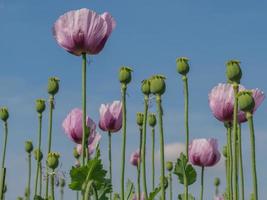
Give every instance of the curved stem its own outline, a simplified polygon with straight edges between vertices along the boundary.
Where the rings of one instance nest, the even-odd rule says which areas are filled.
[[[112,143],[111,136],[111,132],[108,132],[109,142],[108,152],[109,156],[109,169],[110,181],[112,185]],[[110,200],[112,200],[112,191],[110,194]]]
[[[82,140],[82,166],[86,165],[85,164],[85,157],[86,139],[86,55],[84,52],[82,55],[82,109],[83,113],[82,120],[83,133]]]
[[[156,96],[157,108],[159,123],[160,141],[160,153],[161,171],[161,178],[160,176],[161,184],[161,199],[164,200],[165,200],[165,189],[164,184],[165,172],[165,168],[164,151],[164,136],[163,127],[162,114],[161,97],[162,96],[158,95]]]
[[[201,187],[200,200],[203,200],[204,184],[204,165],[201,170]]]
[[[228,152],[227,150],[228,167],[228,174],[227,178],[228,186],[228,194],[230,199],[234,198],[233,197],[233,193],[232,178],[233,167],[232,160],[233,160],[232,157],[232,129],[230,124],[228,124],[227,127],[227,148]]]
[[[50,185],[51,189],[50,187],[51,193],[50,198],[52,199],[50,200],[55,200],[54,191],[54,170],[53,170],[51,175],[50,176],[51,180]]]
[[[189,132],[188,115],[188,103],[189,105],[188,100],[189,102],[188,98],[189,94],[188,96],[188,80],[186,76],[183,76],[182,79],[184,82],[184,120],[185,124],[186,138],[186,157],[188,160],[188,156],[189,140]]]
[[[34,195],[35,197],[37,194],[38,181],[39,173],[39,168],[41,160],[40,162],[39,158],[40,156],[39,154],[41,150],[41,138],[42,122],[42,114],[40,114],[38,115],[39,119],[39,131],[38,140],[38,144],[37,159],[38,157],[36,168],[35,186]]]
[[[242,145],[242,141],[241,128],[241,124],[239,124],[238,129],[238,140],[239,156],[240,169],[241,185],[241,200],[244,200],[245,196],[244,198],[244,177],[243,166]]]
[[[238,84],[234,84],[233,86],[234,94],[234,106],[233,123],[233,141],[234,147],[233,164],[233,198],[234,200],[238,200],[238,168],[237,153],[238,155],[237,149],[238,151],[236,140],[237,142],[237,123],[238,105],[238,96],[237,98],[238,92],[238,88],[239,88]]]
[[[126,84],[122,84],[121,92],[122,94],[122,99],[123,113],[122,130],[123,134],[122,137],[122,153],[121,174],[121,199],[124,200],[124,190],[125,168],[125,160],[126,142],[126,91],[127,87]]]
[[[152,131],[152,159],[151,157],[152,161],[152,191],[154,191],[155,187],[155,160],[154,162],[155,158],[155,154],[154,156],[155,152],[155,130],[153,126]]]
[[[169,190],[170,194],[169,193],[170,200],[174,199],[172,197],[172,174],[170,171],[169,176],[169,188],[170,192]]]
[[[144,117],[143,121],[142,136],[142,154],[141,158],[142,172],[143,190],[145,197],[145,199],[148,199],[147,187],[146,176],[146,130],[147,118],[148,104],[149,96],[147,95],[145,95],[144,102]]]
[[[137,171],[137,187],[138,199],[142,198],[141,197],[141,193],[140,180],[140,173],[141,169],[140,162],[138,162]],[[139,147],[139,155],[141,155],[142,149],[142,127],[140,127],[140,132]]]
[[[251,113],[247,113],[247,117],[250,131],[250,135],[251,149],[251,159],[252,173],[253,181],[254,199],[257,200],[258,200],[258,196],[257,179],[256,162],[256,158],[255,139],[254,128],[253,117]]]
[[[52,95],[50,95],[49,104],[50,102],[49,115],[49,121],[48,138],[48,148],[47,155],[51,152],[52,136],[52,125],[53,117],[54,101],[54,96]],[[48,198],[49,188],[49,180],[50,179],[46,178],[46,185],[45,196],[46,200]],[[46,177],[50,176],[48,174],[48,167],[46,164]]]

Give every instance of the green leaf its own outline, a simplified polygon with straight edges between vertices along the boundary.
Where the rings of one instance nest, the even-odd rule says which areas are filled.
[[[178,196],[178,200],[185,200],[185,194],[183,193],[184,194],[179,194]],[[188,200],[195,200],[194,196],[192,194],[188,194]]]
[[[182,184],[184,184],[184,179],[186,176],[187,180],[187,184],[190,185],[194,183],[195,183],[196,179],[197,179],[197,175],[196,171],[191,164],[189,164],[187,159],[185,155],[182,152],[180,155],[180,158],[178,158],[176,164],[175,163],[175,168],[173,173],[178,176],[179,182]]]
[[[37,195],[35,195],[34,198],[34,200],[44,200],[41,196]]]
[[[120,195],[118,193],[114,193],[114,195],[113,200],[120,200]]]
[[[98,190],[99,191],[98,194],[98,200],[107,200],[110,198],[106,196],[108,195],[106,194],[108,194],[112,192],[112,185],[110,181],[110,179],[106,179],[106,180],[101,186]]]
[[[84,182],[85,182],[88,171],[88,170],[87,166],[83,166],[85,167],[72,167],[71,172],[70,170],[71,183],[69,184],[69,188],[73,190],[78,190],[79,192],[82,188]]]
[[[128,178],[126,186],[126,200],[131,200],[132,199],[135,192],[135,190],[134,183],[130,180]]]
[[[148,200],[154,200],[155,198],[161,190],[161,187],[157,187],[153,190],[155,191],[150,192],[149,195]]]

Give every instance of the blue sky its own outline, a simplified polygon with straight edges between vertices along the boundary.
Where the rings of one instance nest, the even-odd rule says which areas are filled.
[[[127,102],[128,106],[128,127],[127,160],[133,150],[138,149],[138,130],[135,124],[135,112],[143,110],[143,97],[140,91],[140,82],[154,74],[160,73],[166,76],[167,90],[163,98],[165,137],[167,146],[182,146],[172,143],[183,143],[185,138],[183,124],[183,90],[181,78],[176,72],[175,58],[182,56],[190,58],[191,70],[189,76],[190,98],[190,130],[191,138],[208,137],[217,137],[221,148],[225,142],[225,131],[223,125],[212,116],[208,106],[207,95],[211,88],[220,82],[225,82],[225,62],[230,59],[240,59],[244,74],[242,82],[248,89],[257,87],[267,92],[266,76],[267,29],[265,25],[267,16],[267,3],[263,1],[254,2],[250,1],[184,1],[180,0],[172,1],[124,1],[120,0],[106,1],[102,0],[94,1],[37,1],[0,0],[0,105],[8,106],[10,111],[10,134],[8,140],[7,158],[8,176],[8,190],[7,199],[14,199],[19,195],[23,195],[26,181],[26,163],[24,149],[24,141],[30,139],[37,143],[37,116],[34,105],[37,98],[47,98],[46,87],[48,77],[57,75],[60,79],[60,91],[56,98],[56,104],[53,134],[53,150],[61,152],[63,164],[62,169],[67,172],[74,161],[72,155],[73,143],[67,139],[62,130],[61,123],[68,112],[73,108],[81,106],[81,58],[69,54],[59,47],[52,36],[51,28],[56,19],[65,12],[70,10],[84,7],[92,9],[100,13],[107,11],[113,15],[117,22],[117,26],[105,48],[99,55],[90,57],[91,63],[88,69],[88,113],[94,120],[98,121],[98,109],[101,103],[109,102],[120,98],[120,86],[117,79],[119,67],[123,65],[130,66],[134,69],[132,82],[129,86]],[[267,138],[266,132],[267,126],[265,122],[267,107],[265,101],[258,111],[255,118],[260,198],[267,196],[264,186],[267,182],[265,153]],[[247,196],[251,189],[249,136],[246,124],[243,129],[246,188]],[[205,197],[211,200],[213,189],[213,180],[215,176],[219,176],[223,183],[221,189],[224,189],[224,171],[223,163],[207,171],[206,188]],[[113,154],[115,163],[119,163],[120,155],[121,133],[113,136],[114,145]],[[101,144],[103,159],[107,167],[107,136],[103,132]],[[44,118],[43,140],[46,148],[47,123],[48,119],[46,111]],[[134,167],[127,165],[126,172],[128,177],[135,180]],[[189,189],[197,196],[199,192],[199,181]],[[119,191],[119,179],[114,178],[115,191]],[[119,177],[119,166],[114,167],[114,177]],[[183,188],[175,183],[175,196]],[[74,193],[67,189],[68,199],[73,199]],[[169,159],[175,157],[176,149],[170,153]],[[153,103],[150,111],[156,111]]]

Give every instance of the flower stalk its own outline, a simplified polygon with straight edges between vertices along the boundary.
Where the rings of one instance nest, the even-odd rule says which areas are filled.
[[[243,164],[242,148],[242,139],[241,128],[241,124],[239,124],[238,127],[238,142],[239,156],[240,170],[241,186],[241,200],[244,200],[245,199],[244,186],[244,179]]]
[[[111,184],[112,184],[112,142],[111,137],[111,133],[109,130],[108,134],[109,140],[108,152],[109,158],[109,176]],[[110,192],[110,200],[112,199],[112,192]]]
[[[201,171],[201,187],[200,200],[203,200],[204,184],[204,166],[202,166]]]
[[[140,182],[141,170],[141,166],[140,164],[142,163],[138,162],[137,171],[137,187],[138,199],[142,198],[141,197],[141,187]],[[140,133],[139,146],[139,155],[141,155],[142,151],[142,127],[139,128]]]

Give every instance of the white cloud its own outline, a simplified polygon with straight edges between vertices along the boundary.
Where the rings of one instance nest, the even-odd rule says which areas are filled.
[[[169,143],[171,144],[166,144],[164,148],[165,153],[164,151],[165,159],[167,161],[176,161],[179,156],[181,152],[185,152],[185,144],[181,143]],[[159,150],[156,154],[156,159],[159,160],[160,158],[160,152]]]

